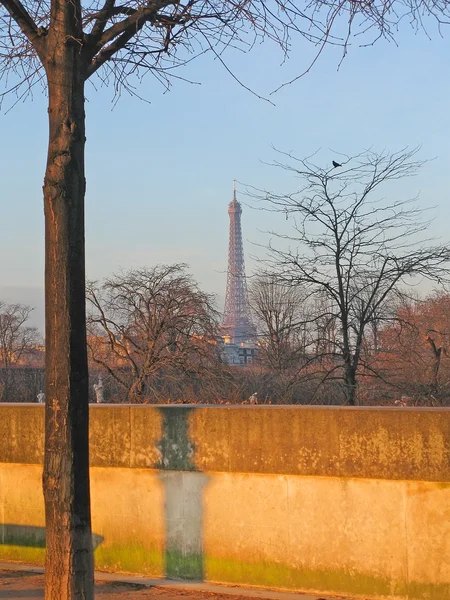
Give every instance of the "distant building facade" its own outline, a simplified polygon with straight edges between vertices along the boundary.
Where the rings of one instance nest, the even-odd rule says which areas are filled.
[[[221,354],[225,362],[231,365],[239,365],[243,366],[253,364],[257,357],[258,345],[254,342],[248,342],[232,343],[228,337],[224,336],[221,350]]]

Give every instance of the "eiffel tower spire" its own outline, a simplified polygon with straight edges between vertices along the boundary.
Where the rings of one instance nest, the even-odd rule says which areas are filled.
[[[227,282],[224,315],[222,326],[224,334],[229,335],[232,343],[243,342],[255,337],[256,333],[249,319],[243,247],[242,238],[241,220],[242,208],[236,197],[236,185],[233,181],[233,198],[228,207],[228,212],[230,220]]]

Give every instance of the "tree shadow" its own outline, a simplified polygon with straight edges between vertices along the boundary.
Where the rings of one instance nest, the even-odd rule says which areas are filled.
[[[0,590],[0,599],[19,600],[23,600],[26,598],[44,598],[44,593],[43,589],[36,589],[23,589],[15,591],[9,590],[8,589],[4,590]]]
[[[12,524],[6,523],[0,523],[0,545],[4,545],[37,548],[45,548],[46,544],[46,538],[45,527]],[[93,548],[94,550],[103,542],[104,538],[98,534],[92,533]]]
[[[162,437],[158,447],[160,454],[160,461],[154,466],[161,471],[157,475],[164,488],[165,496],[165,573],[168,578],[174,578],[204,580],[203,529],[203,491],[208,482],[209,477],[197,469],[194,461],[195,447],[189,436],[189,416],[195,407],[185,407],[167,406],[158,408],[162,416]]]
[[[164,504],[163,515],[164,541],[163,560],[163,573],[169,578],[204,580],[205,574],[203,542],[204,518],[204,491],[211,477],[198,469],[195,463],[196,448],[190,436],[190,413],[198,408],[189,406],[164,406],[156,407],[161,417],[161,432],[157,446],[158,456],[156,462],[151,465],[152,469],[157,469],[156,475],[163,489]],[[45,527],[0,522],[0,546],[12,546],[45,550]],[[104,537],[94,533],[92,537],[94,550],[103,543]],[[111,540],[113,546],[116,540]]]

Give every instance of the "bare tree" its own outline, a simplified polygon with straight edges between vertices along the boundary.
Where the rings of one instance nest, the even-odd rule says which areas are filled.
[[[25,354],[33,349],[40,340],[40,336],[37,328],[27,325],[31,313],[33,308],[29,306],[20,304],[7,304],[0,301],[0,365],[6,368],[10,368],[13,364],[18,364]]]
[[[140,401],[146,397],[148,386],[156,375],[164,371],[168,374],[174,369],[197,372],[210,367],[218,355],[217,344],[218,334],[218,314],[213,305],[213,297],[200,290],[197,284],[186,271],[186,264],[159,265],[150,269],[134,270],[108,278],[99,289],[94,285],[89,286],[87,298],[91,308],[88,318],[88,332],[92,334],[94,343],[88,343],[94,361],[105,369],[126,390],[130,401]],[[99,333],[103,334],[103,343],[99,344]]]
[[[337,333],[337,325],[336,312],[334,309],[334,304],[330,302],[330,298],[327,295],[318,293],[314,298],[314,302],[311,303],[311,308],[309,324],[312,330],[312,338],[314,341],[314,350],[316,359],[319,363],[323,358],[328,358],[334,351]]]
[[[447,2],[438,3],[421,0],[369,3],[350,2],[348,6],[338,2],[325,3],[317,0],[301,5],[283,0],[246,2],[198,0],[126,0],[119,4],[114,0],[0,0],[0,74],[20,100],[38,83],[42,81],[48,92],[49,136],[47,164],[44,184],[46,303],[46,434],[44,466],[44,488],[47,536],[46,569],[46,597],[61,600],[78,597],[91,598],[93,594],[93,567],[89,499],[88,430],[88,373],[85,322],[84,198],[85,190],[84,148],[85,144],[85,84],[95,73],[104,84],[111,80],[118,95],[124,88],[133,93],[134,83],[150,72],[167,84],[174,67],[185,64],[195,56],[211,50],[223,64],[222,51],[231,45],[249,50],[259,39],[267,38],[279,45],[284,53],[288,52],[293,34],[297,34],[316,44],[319,55],[326,42],[342,45],[345,53],[354,26],[374,33],[371,41],[381,36],[392,38],[401,19],[407,16],[415,27],[423,27],[424,15],[432,16],[438,24],[445,22],[450,11]],[[340,20],[346,24],[343,38]]]
[[[327,298],[328,302],[328,320],[336,319],[338,326],[337,336],[333,341],[333,362],[329,370],[330,375],[342,377],[347,401],[351,406],[357,402],[357,371],[363,362],[363,342],[369,326],[382,318],[380,311],[399,288],[417,282],[418,277],[437,282],[449,280],[450,247],[434,244],[423,238],[429,224],[414,200],[385,200],[378,195],[379,187],[391,181],[413,175],[422,163],[416,159],[416,151],[403,150],[394,154],[377,154],[369,150],[353,158],[345,157],[342,167],[325,169],[312,163],[310,159],[299,160],[289,156],[291,163],[280,165],[304,182],[299,190],[289,195],[263,194],[258,196],[268,210],[284,212],[292,222],[293,234],[275,234],[288,248],[270,244],[268,261],[279,281],[308,290],[311,297]]]
[[[305,355],[308,343],[305,325],[305,295],[299,287],[281,283],[273,275],[261,273],[254,276],[249,288],[249,304],[257,326],[259,346],[258,355],[261,362],[272,370],[282,372],[292,368],[298,369]]]
[[[380,329],[380,348],[378,360],[386,375],[386,379],[402,393],[422,402],[428,400],[445,401],[449,398],[450,367],[448,350],[450,346],[450,297],[448,293],[436,292],[424,298],[417,296],[402,299],[395,308],[394,318]]]
[[[27,323],[33,309],[29,306],[20,304],[8,304],[0,301],[0,367],[2,367],[2,376],[0,384],[0,396],[1,400],[8,400],[11,386],[11,368],[20,364],[22,360],[26,357],[27,353],[31,353],[40,339],[39,333],[36,327],[29,326]]]

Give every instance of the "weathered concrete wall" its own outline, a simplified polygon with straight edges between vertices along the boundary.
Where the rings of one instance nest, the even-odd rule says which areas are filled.
[[[367,598],[450,600],[450,409],[358,409],[314,407],[162,407],[122,406],[92,406],[91,414],[92,514],[97,568],[138,573],[347,594]],[[44,515],[41,485],[44,410],[41,406],[0,405],[0,558],[42,563],[44,551]]]

